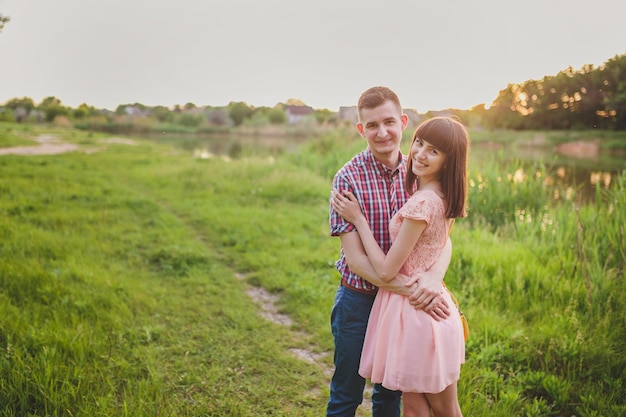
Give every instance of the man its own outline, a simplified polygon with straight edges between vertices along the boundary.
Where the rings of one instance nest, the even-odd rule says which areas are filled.
[[[365,381],[358,373],[361,352],[371,308],[378,286],[411,297],[411,304],[416,308],[422,308],[437,320],[449,316],[449,307],[440,296],[442,289],[441,283],[451,257],[451,244],[449,240],[440,258],[429,271],[411,279],[399,276],[386,283],[380,279],[369,262],[356,230],[352,224],[344,220],[330,207],[330,224],[331,236],[340,236],[341,246],[340,256],[335,266],[341,275],[341,284],[337,291],[331,317],[331,326],[335,344],[334,362],[335,368],[330,387],[330,396],[327,407],[327,416],[354,416],[357,408],[362,401]],[[333,189],[350,191],[357,197],[373,233],[384,252],[390,248],[389,223],[391,218],[407,200],[409,196],[404,187],[406,160],[400,149],[403,130],[408,126],[408,116],[404,114],[398,96],[387,87],[372,87],[360,95],[357,109],[359,118],[356,128],[368,145],[364,151],[356,155],[337,172],[333,180]],[[399,417],[401,392],[386,390],[381,384],[375,384],[372,399],[374,417]]]

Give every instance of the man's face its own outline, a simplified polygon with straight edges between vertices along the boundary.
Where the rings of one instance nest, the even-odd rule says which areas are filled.
[[[360,113],[360,120],[357,124],[357,129],[361,135],[365,138],[372,152],[376,158],[382,162],[391,162],[395,163],[395,159],[399,151],[402,138],[402,132],[406,128],[408,121],[408,117],[400,111],[396,105],[391,101],[386,101],[385,103],[375,108],[369,109],[362,109]]]

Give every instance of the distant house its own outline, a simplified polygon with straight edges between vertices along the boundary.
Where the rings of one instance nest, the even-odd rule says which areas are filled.
[[[288,105],[285,107],[285,111],[287,118],[288,124],[296,124],[302,120],[302,119],[312,115],[314,112],[313,108],[309,106],[293,105]]]
[[[347,107],[343,106],[339,108],[338,117],[337,117],[339,121],[345,121],[351,124],[356,124],[358,120],[357,106],[351,106]]]
[[[149,115],[150,113],[149,109],[143,109],[137,106],[127,105],[129,106],[125,106],[123,110],[125,114],[130,116],[137,117],[145,117]]]

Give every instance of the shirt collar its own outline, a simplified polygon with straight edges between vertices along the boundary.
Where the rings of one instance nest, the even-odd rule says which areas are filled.
[[[405,163],[405,159],[403,154],[399,151],[398,160],[398,164],[396,168],[392,170],[382,163],[376,159],[370,149],[368,147],[367,152],[367,157],[369,161],[373,165],[380,176],[384,176],[389,177],[397,175],[400,171],[401,166]]]

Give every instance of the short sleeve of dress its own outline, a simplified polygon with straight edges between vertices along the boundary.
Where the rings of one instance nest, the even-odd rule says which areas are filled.
[[[424,221],[428,224],[432,224],[433,217],[438,213],[438,208],[441,204],[441,198],[435,193],[431,191],[425,191],[421,192],[419,191],[412,195],[403,208],[400,213],[403,218],[407,218]]]

